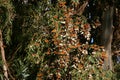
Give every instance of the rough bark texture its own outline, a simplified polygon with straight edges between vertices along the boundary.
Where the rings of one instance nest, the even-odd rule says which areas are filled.
[[[3,63],[3,70],[5,78],[4,80],[9,80],[8,77],[8,70],[6,61],[5,57],[5,53],[4,48],[2,36],[2,31],[0,29],[0,43],[1,55]]]

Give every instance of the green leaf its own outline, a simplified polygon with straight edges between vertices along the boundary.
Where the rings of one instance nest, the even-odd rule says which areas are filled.
[[[79,3],[79,0],[71,0],[75,3]]]
[[[95,61],[93,57],[91,55],[88,59],[90,62],[95,63]]]

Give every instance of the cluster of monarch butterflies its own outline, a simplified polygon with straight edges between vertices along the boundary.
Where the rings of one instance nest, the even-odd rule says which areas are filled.
[[[74,9],[68,8],[65,6],[65,2],[63,2],[59,4],[60,9],[59,10],[60,13],[56,12],[58,13],[54,15],[53,16],[51,20],[52,20],[52,25],[53,25],[51,30],[50,31],[51,38],[48,38],[44,39],[45,44],[49,44],[50,45],[47,49],[46,54],[46,56],[50,57],[52,57],[48,59],[48,61],[44,67],[43,67],[44,69],[41,68],[40,70],[41,70],[39,74],[38,72],[38,80],[43,78],[40,77],[44,77],[46,75],[46,79],[51,79],[55,80],[66,79],[70,80],[70,78],[69,78],[72,74],[72,70],[78,70],[78,72],[85,69],[86,71],[88,70],[86,66],[88,66],[93,64],[97,64],[101,66],[95,66],[101,68],[101,67],[103,63],[103,59],[107,57],[104,51],[104,48],[96,45],[89,45],[88,43],[90,39],[91,34],[90,33],[90,26],[86,21],[84,17],[77,15],[73,15],[74,13]],[[99,57],[92,57],[90,56],[96,54],[97,50],[99,54],[99,52],[102,52]],[[82,37],[78,35],[81,34],[82,34],[85,39],[84,38],[85,43],[82,43]],[[84,64],[84,61],[88,61],[88,57],[90,60],[87,65]],[[92,69],[91,71],[93,71]],[[45,75],[44,74],[45,72]]]

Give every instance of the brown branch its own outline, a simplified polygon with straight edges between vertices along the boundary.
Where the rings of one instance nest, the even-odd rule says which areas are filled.
[[[80,15],[82,15],[85,9],[88,4],[88,1],[90,0],[86,0],[75,13],[75,14]]]
[[[9,80],[8,77],[8,70],[7,63],[5,58],[5,54],[3,42],[2,35],[2,31],[0,29],[0,45],[1,53],[3,64],[3,71],[5,78],[4,80]]]
[[[10,58],[9,63],[10,65],[11,63],[10,62],[12,62],[16,54],[20,49],[22,47],[21,44],[22,43],[18,44],[16,48],[12,54]]]
[[[10,72],[9,67],[8,69],[8,73],[11,79],[14,80],[15,80],[15,79]]]

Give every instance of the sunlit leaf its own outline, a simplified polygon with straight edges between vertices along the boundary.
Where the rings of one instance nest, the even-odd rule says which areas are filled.
[[[95,63],[95,62],[94,58],[90,56],[89,58],[88,58],[90,62]]]

